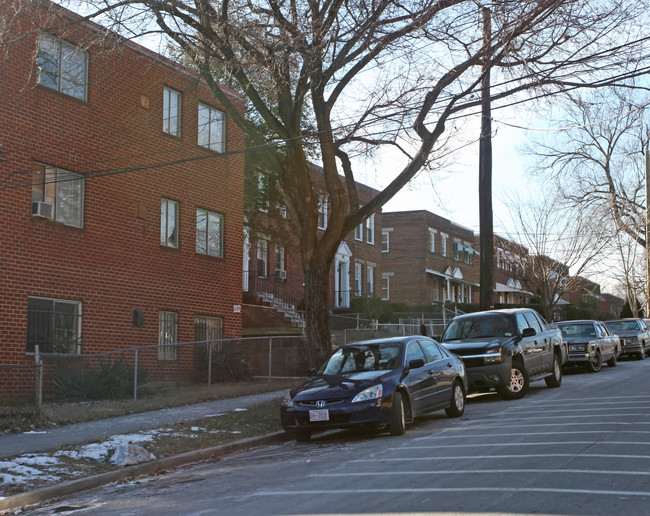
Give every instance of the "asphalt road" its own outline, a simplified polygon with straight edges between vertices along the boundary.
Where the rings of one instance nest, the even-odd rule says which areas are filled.
[[[494,394],[479,395],[470,399],[463,419],[447,419],[443,412],[409,426],[404,436],[392,437],[385,433],[365,434],[339,431],[316,437],[309,443],[287,443],[235,455],[216,462],[204,464],[126,484],[108,486],[31,512],[35,514],[198,514],[241,515],[448,513],[461,514],[650,515],[650,358],[644,361],[620,361],[617,367],[590,374],[578,368],[565,373],[562,387],[549,390],[542,381],[532,384],[530,393],[520,401],[504,401]]]

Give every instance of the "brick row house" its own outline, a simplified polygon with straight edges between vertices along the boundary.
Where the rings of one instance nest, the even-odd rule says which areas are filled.
[[[36,344],[42,352],[92,353],[158,343],[147,362],[152,369],[180,370],[192,366],[192,350],[166,346],[171,343],[241,335],[241,315],[236,308],[241,302],[241,271],[243,239],[244,155],[244,136],[194,72],[134,43],[104,37],[96,25],[82,21],[73,13],[47,2],[29,4],[15,16],[7,2],[0,9],[7,27],[3,37],[2,99],[0,113],[2,161],[0,165],[0,223],[4,229],[0,251],[0,344],[4,364],[32,363]],[[233,91],[232,100],[244,107],[244,99]],[[65,23],[66,31],[41,29],[60,26]]]
[[[428,211],[385,212],[382,215],[383,225],[381,229],[383,269],[381,279],[381,295],[382,299],[414,306],[449,302],[460,303],[477,303],[479,293],[479,274],[477,254],[474,248],[474,235],[473,231]]]

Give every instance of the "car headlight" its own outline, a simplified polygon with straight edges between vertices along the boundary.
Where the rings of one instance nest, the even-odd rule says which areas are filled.
[[[376,399],[382,397],[383,392],[383,388],[382,384],[378,384],[364,390],[359,393],[353,398],[352,403],[354,403]]]
[[[575,352],[584,352],[585,350],[585,349],[584,345],[571,344],[570,346],[569,344],[569,350]]]
[[[503,361],[502,350],[501,348],[496,348],[485,351],[484,362],[487,364],[500,363]]]
[[[288,394],[282,399],[281,406],[287,408],[292,408],[294,405],[293,400],[290,395],[291,394]]]

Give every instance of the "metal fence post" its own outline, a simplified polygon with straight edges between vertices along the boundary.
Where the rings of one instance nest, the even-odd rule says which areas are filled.
[[[269,339],[268,364],[268,383],[270,384],[271,380],[272,370],[272,345],[273,339],[271,336]]]
[[[213,347],[212,343],[208,343],[208,372],[207,387],[207,391],[208,395],[210,394],[211,390],[211,379],[212,357],[212,351]]]
[[[138,350],[139,349],[135,348],[134,363],[134,391],[133,398],[134,402],[137,401],[138,376]]]
[[[35,416],[38,422],[40,421],[42,414],[42,382],[43,378],[42,369],[42,365],[40,355],[39,345],[35,345],[35,350],[34,354],[35,360]]]

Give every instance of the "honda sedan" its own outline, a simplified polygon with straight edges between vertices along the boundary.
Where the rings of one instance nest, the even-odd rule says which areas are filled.
[[[419,336],[409,336],[359,342],[343,346],[331,354],[315,373],[288,393],[281,405],[281,419],[284,429],[298,440],[308,440],[313,432],[336,428],[364,427],[373,428],[387,428],[392,436],[404,434],[406,424],[421,416],[444,408],[449,417],[460,417],[464,412],[468,383],[463,361],[430,338]]]

